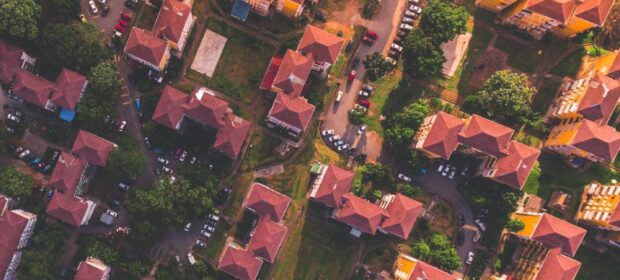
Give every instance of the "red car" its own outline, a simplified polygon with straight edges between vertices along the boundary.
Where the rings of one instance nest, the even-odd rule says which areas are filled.
[[[365,35],[362,39],[362,41],[368,45],[373,45],[375,41],[375,40],[371,38],[366,35],[366,37]]]
[[[370,101],[368,99],[364,99],[360,98],[357,102],[358,104],[367,108],[370,106]]]
[[[351,71],[348,78],[349,81],[353,81],[355,79],[357,72],[355,70],[351,70]]]
[[[118,23],[122,26],[125,27],[127,27],[128,23],[125,21],[121,19],[120,18]]]
[[[374,40],[377,40],[378,38],[378,37],[377,33],[376,33],[372,31],[368,31],[366,34],[366,36]]]
[[[126,30],[126,27],[122,26],[118,24],[116,24],[115,27],[116,30],[122,33]]]
[[[128,15],[124,13],[121,13],[121,17],[120,15],[121,19],[122,19],[126,21],[130,21],[131,19],[132,18]]]

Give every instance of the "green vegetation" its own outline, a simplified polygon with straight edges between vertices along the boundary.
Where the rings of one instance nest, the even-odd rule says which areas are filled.
[[[541,51],[540,53],[533,47],[511,39],[505,36],[500,35],[497,39],[495,43],[495,47],[503,51],[508,54],[508,64],[518,70],[527,73],[534,73],[538,69],[540,61],[542,58],[543,52]]]
[[[368,118],[365,110],[361,108],[353,108],[348,114],[349,120],[352,124],[357,125],[362,125],[367,123]]]
[[[46,227],[44,231],[40,230],[36,232],[31,239],[33,245],[28,247],[22,255],[20,264],[17,271],[18,278],[23,279],[57,280],[57,264],[62,259],[63,247],[68,237],[64,230],[58,225],[51,224]]]
[[[579,48],[566,57],[551,69],[550,73],[557,75],[561,77],[575,77],[582,63],[583,59],[587,54],[585,48]]]
[[[417,78],[429,78],[438,76],[441,72],[443,63],[446,61],[442,51],[438,45],[434,45],[429,37],[427,37],[419,30],[414,30],[408,34],[403,43],[403,55],[402,53],[404,71]]]
[[[434,44],[438,46],[445,42],[452,40],[457,35],[466,33],[466,27],[469,16],[468,12],[461,6],[457,6],[447,2],[435,0],[432,0],[422,11],[419,25],[421,30],[427,37],[431,37]]]
[[[143,172],[146,166],[147,159],[140,148],[139,145],[133,137],[129,136],[124,136],[119,138],[120,141],[117,141],[118,148],[113,150],[110,154],[106,168],[111,175],[123,181],[135,178]]]
[[[453,246],[451,241],[444,235],[435,233],[426,240],[422,239],[414,244],[413,249],[414,256],[444,270],[449,271],[460,268],[461,261],[456,250]]]
[[[581,267],[577,275],[576,279],[580,280],[599,279],[616,279],[620,273],[620,266],[617,265],[617,261],[613,258],[609,257],[603,257],[606,256],[586,246],[581,246],[577,252],[575,259],[581,262]]]
[[[538,91],[533,97],[532,106],[533,111],[541,114],[545,114],[559,90],[561,82],[555,81],[547,78],[543,80],[542,85]]]
[[[276,161],[280,158],[276,154],[276,149],[280,142],[279,140],[265,134],[260,129],[256,129],[250,139],[249,146],[240,166],[240,171],[249,171],[256,168],[267,165]]]
[[[506,229],[511,232],[518,232],[522,230],[525,226],[525,225],[522,220],[516,219],[512,219],[508,221],[506,225]]]
[[[72,18],[76,18],[76,17],[80,12],[80,0],[49,0],[48,3],[49,12],[55,17],[58,17],[59,20],[67,20]]]
[[[334,65],[331,67],[330,74],[334,76],[335,77],[341,77],[344,75],[348,62],[348,60],[347,56],[342,53],[340,53]]]
[[[135,23],[135,27],[145,30],[152,30],[152,28],[155,22],[158,15],[159,9],[151,5],[142,5],[140,16],[137,18],[137,22]]]
[[[36,38],[38,34],[38,22],[42,8],[33,0],[5,0],[0,2],[0,34],[18,39],[32,40]]]
[[[385,127],[385,141],[389,146],[391,148],[404,148],[404,146],[409,145],[413,137],[426,116],[430,111],[429,107],[426,103],[420,102],[415,102],[408,105],[404,108],[387,119]]]
[[[473,261],[468,271],[467,272],[467,278],[465,279],[472,279],[479,280],[482,275],[486,266],[489,261],[491,257],[491,256],[484,251],[482,250],[477,250]]]
[[[375,81],[379,78],[384,76],[394,69],[394,68],[391,64],[387,62],[383,56],[377,52],[367,55],[364,59],[363,63],[366,70],[366,77],[371,81]]]
[[[27,174],[23,173],[14,167],[7,167],[0,170],[0,193],[8,196],[16,200],[20,200],[25,198],[31,193],[31,189],[33,185],[33,181],[31,176]]]
[[[92,69],[89,79],[89,84],[83,99],[78,106],[79,112],[77,119],[79,123],[95,130],[101,130],[101,125],[107,115],[113,119],[116,111],[114,101],[118,95],[121,87],[119,75],[114,65],[109,62],[103,62]]]

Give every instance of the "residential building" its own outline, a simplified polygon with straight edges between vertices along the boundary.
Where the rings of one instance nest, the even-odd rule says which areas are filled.
[[[0,279],[8,280],[12,280],[16,279],[16,272],[19,265],[22,253],[22,249],[26,246],[33,233],[37,217],[36,215],[22,210],[10,210],[8,206],[11,200],[7,197],[0,195]]]
[[[273,8],[277,12],[288,17],[296,17],[300,16],[303,11],[304,0],[276,0],[272,1],[266,0],[244,0],[244,2],[248,3],[256,14],[263,16],[268,16]]]
[[[416,259],[411,256],[402,253],[398,255],[398,256],[394,264],[394,273],[393,275],[395,280],[420,280],[424,279],[433,280],[455,280],[459,279],[450,274],[435,267],[420,260]]]
[[[234,277],[239,280],[255,280],[257,277],[263,262],[261,259],[255,257],[243,249],[237,247],[230,243],[226,248],[219,262],[218,269]]]
[[[309,196],[315,201],[331,208],[339,208],[343,203],[342,196],[350,192],[354,176],[353,172],[340,168],[334,165],[318,165],[318,169],[316,172],[316,177],[312,184]]]
[[[276,98],[267,116],[267,126],[271,128],[277,127],[283,130],[292,137],[298,139],[308,127],[315,109],[315,106],[311,104],[303,97],[289,97],[287,94],[276,94]]]
[[[80,196],[83,192],[83,188],[87,180],[86,172],[87,166],[87,162],[82,160],[79,158],[63,151],[57,161],[50,178],[48,181],[48,186],[55,188],[55,190],[68,195],[73,195]]]
[[[76,155],[82,160],[90,164],[93,164],[102,167],[106,166],[110,152],[117,147],[117,145],[107,140],[89,132],[80,129],[75,139],[72,147],[71,152]]]
[[[332,216],[337,220],[350,226],[351,226],[351,235],[359,237],[364,233],[372,235],[375,235],[381,223],[384,219],[389,217],[389,214],[382,208],[350,193],[342,195],[343,202],[341,207],[334,209]]]
[[[260,183],[255,182],[251,186],[247,196],[242,205],[247,209],[255,213],[257,216],[270,218],[273,222],[280,223],[283,219],[287,209],[290,204],[290,198]]]
[[[193,92],[191,96],[170,86],[165,86],[163,90],[152,117],[152,121],[179,132],[182,130],[183,122],[186,118],[202,125],[207,128],[217,130],[214,143],[213,148],[229,158],[234,160],[239,156],[248,133],[251,127],[251,123],[235,115],[227,102],[215,96],[215,93],[206,88],[200,88]]]
[[[190,34],[196,17],[192,15],[192,7],[183,1],[169,0],[164,0],[156,20],[153,27],[153,33],[160,38],[167,41],[170,46],[173,55],[179,57],[182,55],[185,45]]]
[[[145,31],[136,27],[132,27],[132,29],[124,49],[124,53],[128,55],[132,59],[144,65],[157,72],[163,72],[169,60],[171,47],[168,42],[158,37],[149,31]]]
[[[4,40],[0,39],[0,83],[7,85],[11,84],[17,71],[20,69],[24,69],[27,70],[33,68],[36,60],[29,56],[23,49],[16,46]]]
[[[443,112],[427,116],[413,139],[412,148],[422,152],[430,158],[440,158],[448,160],[454,151],[477,158],[481,161],[476,174],[520,190],[525,183],[540,154],[539,150],[525,145],[513,140],[514,130],[510,128],[475,114],[465,119],[460,119]]]
[[[620,134],[613,127],[605,125],[601,126],[594,122],[587,119],[568,119],[562,121],[552,129],[548,137],[544,143],[544,147],[549,150],[568,157],[579,157],[594,162],[613,162],[620,150]]]
[[[61,119],[71,122],[74,118],[76,107],[82,98],[87,87],[88,81],[85,76],[65,68],[64,67],[56,81],[56,86],[58,90],[56,93],[51,96],[50,101],[54,106],[56,108],[61,108],[61,114],[60,112]]]
[[[303,90],[312,68],[313,60],[311,57],[288,49],[282,60],[274,79],[272,86],[272,91],[279,93],[284,93],[292,97],[299,97]]]
[[[66,194],[59,192],[55,192],[52,197],[49,203],[46,211],[47,215],[64,223],[75,227],[79,227],[83,225],[87,225],[97,205],[93,201],[74,196],[73,194]]]
[[[254,231],[254,235],[249,243],[247,250],[255,257],[270,263],[274,263],[279,250],[287,234],[287,227],[279,223],[273,221],[267,217],[261,217]]]
[[[56,110],[54,104],[50,102],[50,99],[58,90],[55,84],[45,79],[25,70],[17,69],[13,80],[12,85],[8,92],[27,102],[37,106],[52,111]]]
[[[401,238],[404,240],[408,239],[417,219],[424,211],[423,204],[417,201],[399,193],[383,196],[380,206],[385,207],[388,217],[382,221],[378,229],[381,233],[390,234]]]
[[[111,267],[106,264],[101,260],[93,257],[89,257],[85,260],[80,262],[77,268],[74,280],[108,280],[110,276]]]
[[[325,74],[331,65],[334,65],[344,45],[345,40],[342,38],[316,27],[308,24],[298,44],[297,51],[305,55],[312,55],[314,62],[312,69],[322,74]]]
[[[548,31],[560,37],[571,37],[577,34],[594,28],[603,26],[608,16],[615,1],[613,0],[592,0],[588,1],[578,0],[506,0],[502,1],[498,0],[477,0],[476,5],[499,14],[503,24],[512,25],[529,33],[535,38],[541,39]]]
[[[620,232],[620,185],[616,184],[606,185],[593,181],[593,182],[585,186],[581,197],[581,201],[575,217],[577,221],[582,224],[586,224],[599,229],[611,231]]]

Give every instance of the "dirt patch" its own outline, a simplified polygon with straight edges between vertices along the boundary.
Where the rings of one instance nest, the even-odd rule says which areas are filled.
[[[227,41],[227,38],[208,29],[207,29],[203,37],[193,62],[191,66],[192,69],[205,75],[212,78],[219,60]]]
[[[496,72],[500,70],[509,69],[511,68],[507,65],[508,54],[502,51],[491,46],[489,46],[485,52],[479,56],[475,62],[474,67],[479,65],[483,66],[482,69],[476,70],[473,71],[469,84],[470,87],[477,89],[481,88],[487,79]]]
[[[361,8],[359,0],[337,0],[332,4],[327,4],[329,5],[326,10],[328,12],[329,20],[327,25],[331,22],[341,23],[342,25],[351,27],[357,24],[363,24],[366,20],[362,19],[360,13]]]

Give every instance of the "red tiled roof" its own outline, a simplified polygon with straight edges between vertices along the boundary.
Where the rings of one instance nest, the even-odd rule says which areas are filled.
[[[323,178],[314,197],[315,200],[329,207],[333,208],[340,207],[342,203],[342,196],[347,193],[348,193],[351,188],[354,176],[353,172],[340,168],[334,165],[329,165],[323,176]]]
[[[49,216],[59,220],[67,224],[72,225],[76,227],[80,227],[83,219],[86,214],[88,208],[88,204],[79,198],[76,197],[71,194],[64,194],[56,191],[53,195],[51,200],[48,205],[46,212]]]
[[[344,39],[308,24],[307,27],[298,45],[297,50],[306,53],[311,53],[315,61],[320,62],[327,62],[333,65],[336,61],[345,41]]]
[[[213,148],[221,152],[228,157],[232,159],[236,159],[240,152],[246,137],[251,127],[251,123],[229,112],[226,117],[224,124],[217,132]]]
[[[337,220],[338,220],[365,233],[374,235],[384,217],[389,217],[389,215],[380,207],[354,195],[349,193],[342,195],[344,202],[342,207],[337,214]]]
[[[300,96],[312,68],[313,62],[312,58],[291,50],[287,50],[277,73],[274,79],[273,86],[281,90],[292,97],[296,97]]]
[[[574,10],[577,5],[578,0],[529,0],[526,5],[525,8],[531,11],[541,14],[545,16],[556,20],[560,22],[565,24],[571,16]]]
[[[418,217],[423,210],[423,204],[399,193],[396,193],[394,199],[388,206],[386,210],[389,215],[389,217],[382,222],[380,226],[383,230],[391,234],[399,237],[403,239],[407,239]]]
[[[271,89],[272,86],[276,75],[282,62],[282,57],[274,56],[271,60],[269,65],[260,84],[259,88],[263,90],[267,90]]]
[[[51,100],[55,104],[61,107],[69,109],[74,112],[76,106],[79,101],[81,94],[86,82],[86,77],[68,69],[64,68],[56,80],[56,84],[58,91],[53,94]]]
[[[16,71],[16,76],[11,91],[15,95],[34,105],[41,107],[45,107],[53,92],[57,91],[56,86],[51,82],[30,72],[21,69]]]
[[[287,227],[269,220],[271,219],[260,218],[252,239],[248,246],[248,252],[253,254],[254,256],[262,259],[273,264],[277,255],[279,249],[287,233]]]
[[[23,49],[20,48],[1,39],[0,40],[0,82],[6,83],[10,83],[13,78],[16,70],[21,68],[22,61],[21,60],[21,56],[23,53]]]
[[[247,252],[243,250],[238,249],[228,246],[226,249],[218,267],[218,269],[225,272],[230,275],[231,275],[240,280],[254,280],[257,276],[263,262],[259,259],[252,256]]]
[[[602,125],[606,124],[611,116],[620,98],[620,82],[602,74],[597,74],[590,83],[588,88],[583,98],[579,104],[577,112],[586,118]]]
[[[95,265],[91,262],[98,262],[102,265],[106,265],[100,260],[91,258],[85,261],[81,261],[78,266],[74,280],[103,280],[107,273],[106,269],[103,270]]]
[[[226,114],[229,108],[229,103],[208,93],[204,87],[195,91],[187,102],[182,105],[186,115],[195,121],[207,126],[218,129],[217,128],[223,127]]]
[[[495,180],[520,190],[526,182],[528,177],[540,154],[540,150],[528,146],[515,141],[511,141],[507,150],[508,155],[499,159],[497,162],[497,170],[493,177]]]
[[[560,247],[564,253],[571,256],[574,256],[578,249],[586,234],[586,230],[582,228],[549,214],[545,213],[541,218],[536,228],[533,233],[531,238],[540,242],[546,247],[551,249]]]
[[[52,174],[48,182],[49,185],[66,194],[73,195],[84,171],[87,163],[70,154],[63,151],[60,156],[55,166]]]
[[[86,131],[80,130],[77,135],[72,147],[71,152],[78,155],[81,159],[93,164],[104,167],[106,166],[109,154],[116,145],[113,143],[105,139]]]
[[[458,138],[460,143],[497,157],[505,156],[506,152],[504,150],[507,146],[514,132],[514,130],[503,125],[474,114],[470,119],[465,129],[458,134]]]
[[[615,79],[616,79],[620,78],[620,51],[614,51],[615,58],[607,74],[609,76]]]
[[[254,182],[252,185],[248,194],[245,207],[254,211],[259,216],[268,216],[275,222],[281,222],[290,203],[290,198],[262,184]]]
[[[163,90],[152,117],[152,120],[160,124],[172,129],[176,129],[176,125],[183,119],[184,109],[183,111],[182,105],[190,98],[187,94],[170,86],[166,85]]]
[[[427,151],[439,156],[444,159],[449,159],[452,153],[458,145],[458,133],[462,131],[465,124],[463,120],[449,114],[440,111],[437,115],[435,120],[423,144],[422,148]]]
[[[572,140],[572,145],[582,150],[604,159],[610,162],[614,161],[620,149],[620,134],[612,127],[606,125],[600,126],[590,120],[584,119],[579,127],[577,132]]]
[[[409,279],[412,280],[455,280],[457,279],[450,274],[422,261],[418,260],[415,265],[412,273]]]
[[[9,211],[0,217],[0,278],[4,278],[7,269],[13,256],[17,250],[20,242],[21,237],[27,225],[29,220],[21,215],[12,211]]]
[[[580,268],[581,264],[580,262],[573,259],[562,254],[560,248],[549,250],[535,279],[536,280],[574,280]]]
[[[124,52],[144,60],[154,65],[159,66],[168,48],[168,44],[166,41],[154,36],[151,32],[145,31],[135,27],[133,27],[125,46]]]
[[[182,35],[185,24],[191,15],[192,7],[186,4],[182,1],[172,0],[165,0],[161,7],[157,18],[153,27],[153,33],[168,40],[178,43]]]
[[[276,98],[268,115],[268,117],[272,117],[280,121],[304,131],[308,126],[315,108],[315,106],[307,102],[305,98],[300,97],[292,98],[285,94],[277,94]]]
[[[575,12],[575,16],[582,19],[594,24],[598,26],[602,26],[610,12],[614,3],[614,0],[588,0],[584,1],[581,1],[576,8]]]

